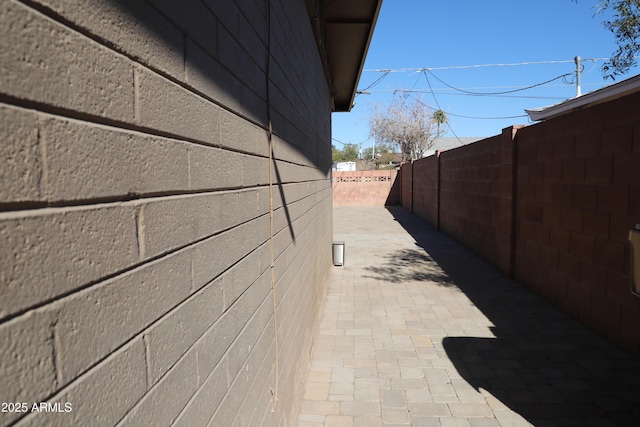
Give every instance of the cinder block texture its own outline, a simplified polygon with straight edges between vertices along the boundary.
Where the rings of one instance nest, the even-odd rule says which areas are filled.
[[[413,162],[413,168],[414,178],[417,184],[413,188],[414,197],[413,202],[414,213],[438,226],[439,216],[439,208],[438,204],[439,198],[439,166],[440,164],[438,154]]]
[[[1,283],[0,316],[5,317],[53,300],[129,267],[139,260],[134,208],[130,205],[106,204],[72,208],[52,208],[11,212],[0,216],[0,237],[3,243],[0,249]]]
[[[82,0],[38,0],[40,4],[54,13],[59,15],[92,36],[109,45],[114,49],[148,66],[165,72],[180,79],[184,73],[183,61],[184,57],[184,33],[146,2],[125,2],[93,0],[88,1]]]
[[[432,221],[436,210],[440,228],[494,264],[503,272],[532,288],[564,310],[633,354],[640,355],[640,338],[628,324],[640,318],[640,299],[631,294],[628,233],[639,221],[638,196],[640,157],[640,120],[635,106],[640,102],[640,94],[634,93],[608,102],[573,112],[531,126],[506,128],[502,134],[470,145],[441,153],[437,162],[438,176],[426,170],[434,158],[422,159],[401,167],[402,204]]]
[[[507,275],[511,275],[512,231],[513,214],[512,210],[514,137],[516,127],[504,129],[502,134],[467,146],[442,152],[426,158],[403,164],[401,168],[401,184],[403,205],[465,244],[499,267],[501,271]]]
[[[640,354],[640,338],[624,326],[621,320],[625,313],[640,314],[640,300],[629,292],[629,251],[628,233],[640,218],[631,209],[629,196],[638,185],[638,146],[634,146],[635,131],[640,123],[635,106],[640,100],[640,95],[636,93],[522,129],[518,133],[517,231],[515,267],[518,279],[539,292],[568,312],[634,354]]]
[[[174,83],[155,74],[142,69],[136,69],[136,79],[137,97],[136,101],[137,121],[141,126],[196,141],[216,145],[220,144],[220,107]]]
[[[69,381],[144,330],[185,299],[191,290],[189,255],[183,252],[152,262],[112,280],[108,280],[62,300],[52,305],[52,309],[58,311],[58,338],[61,363],[62,381]]]
[[[333,194],[333,202],[334,206],[381,206],[399,204],[399,180],[396,184],[397,171],[394,170],[390,171],[357,171],[333,172],[332,184]]]
[[[43,177],[42,152],[39,129],[35,126],[32,115],[23,112],[23,111],[2,106],[0,110],[0,155],[2,159],[2,166],[0,170],[0,199],[2,203],[9,203],[35,201],[41,201],[43,197],[42,181]]]
[[[134,92],[132,63],[124,57],[57,22],[13,0],[0,4],[0,57],[3,67],[0,83],[3,94],[25,101],[34,102],[48,109],[59,108],[88,115],[123,121],[131,121],[134,117]]]
[[[0,369],[2,402],[43,402],[73,409],[67,413],[16,414],[0,417],[0,426],[93,425],[294,425],[311,347],[311,338],[331,265],[332,217],[330,155],[331,99],[305,2],[174,1],[100,1],[6,0],[0,4],[0,155]]]
[[[120,419],[128,413],[134,405],[146,393],[145,364],[145,351],[143,341],[138,338],[112,354],[100,365],[89,371],[61,393],[53,398],[48,402],[63,409],[71,409],[67,412],[32,412],[18,425],[23,426],[58,426],[63,427],[73,425],[116,425]]]
[[[413,196],[414,198],[413,189],[413,162],[409,162],[403,164],[400,171],[401,179],[401,194],[402,206],[413,212]]]
[[[182,358],[168,374],[152,388],[145,395],[118,425],[125,426],[131,426],[171,424],[196,391],[198,387],[197,361],[195,352],[190,352]]]
[[[0,352],[2,359],[0,366],[0,373],[3,379],[3,386],[0,390],[0,399],[4,402],[29,402],[29,406],[35,401],[44,399],[56,390],[58,378],[56,370],[54,335],[55,318],[41,313],[30,312],[29,314],[5,323],[0,326]],[[19,413],[4,413],[2,419],[3,425],[7,425],[19,417]]]
[[[511,252],[511,243],[512,213],[510,208],[503,212],[498,208],[502,205],[510,207],[512,198],[513,145],[513,128],[506,128],[502,134],[470,145],[441,153],[440,158],[440,221],[439,225],[441,229],[479,253],[486,259],[498,266],[503,273],[510,275],[510,257],[502,254]],[[414,189],[418,186],[414,183]]]
[[[48,201],[64,201],[90,199],[114,199],[165,192],[186,191],[189,187],[189,151],[193,144],[135,133],[118,131],[112,128],[91,125],[81,122],[47,117],[42,120],[40,127],[42,143],[46,152],[47,172],[46,196]]]

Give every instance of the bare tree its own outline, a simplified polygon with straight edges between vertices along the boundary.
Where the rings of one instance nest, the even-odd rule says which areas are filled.
[[[443,121],[441,117],[434,119],[430,108],[419,99],[408,99],[403,96],[396,96],[389,105],[377,105],[371,110],[369,121],[369,131],[376,144],[386,143],[398,146],[404,161],[421,158],[424,154],[433,144],[439,133],[439,126]]]

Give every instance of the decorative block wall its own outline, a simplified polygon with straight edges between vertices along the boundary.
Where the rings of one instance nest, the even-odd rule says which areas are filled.
[[[384,171],[334,171],[332,180],[333,198],[333,206],[377,206],[394,205],[400,203],[400,197],[399,180],[397,180],[397,171],[393,170]]]

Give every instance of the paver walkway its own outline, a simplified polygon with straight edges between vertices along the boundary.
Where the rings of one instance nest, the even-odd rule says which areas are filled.
[[[494,269],[429,225],[402,208],[335,207],[334,212],[334,240],[346,241],[345,267],[334,267],[326,301],[312,351],[312,360],[299,419],[299,427],[324,426],[368,427],[385,426],[582,426],[640,426],[640,361],[617,349],[518,284],[503,277]]]

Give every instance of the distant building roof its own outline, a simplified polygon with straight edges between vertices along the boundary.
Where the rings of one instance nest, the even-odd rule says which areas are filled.
[[[433,146],[428,149],[424,151],[424,157],[432,155],[438,150],[443,151],[455,148],[485,139],[485,137],[445,137],[435,139]]]

